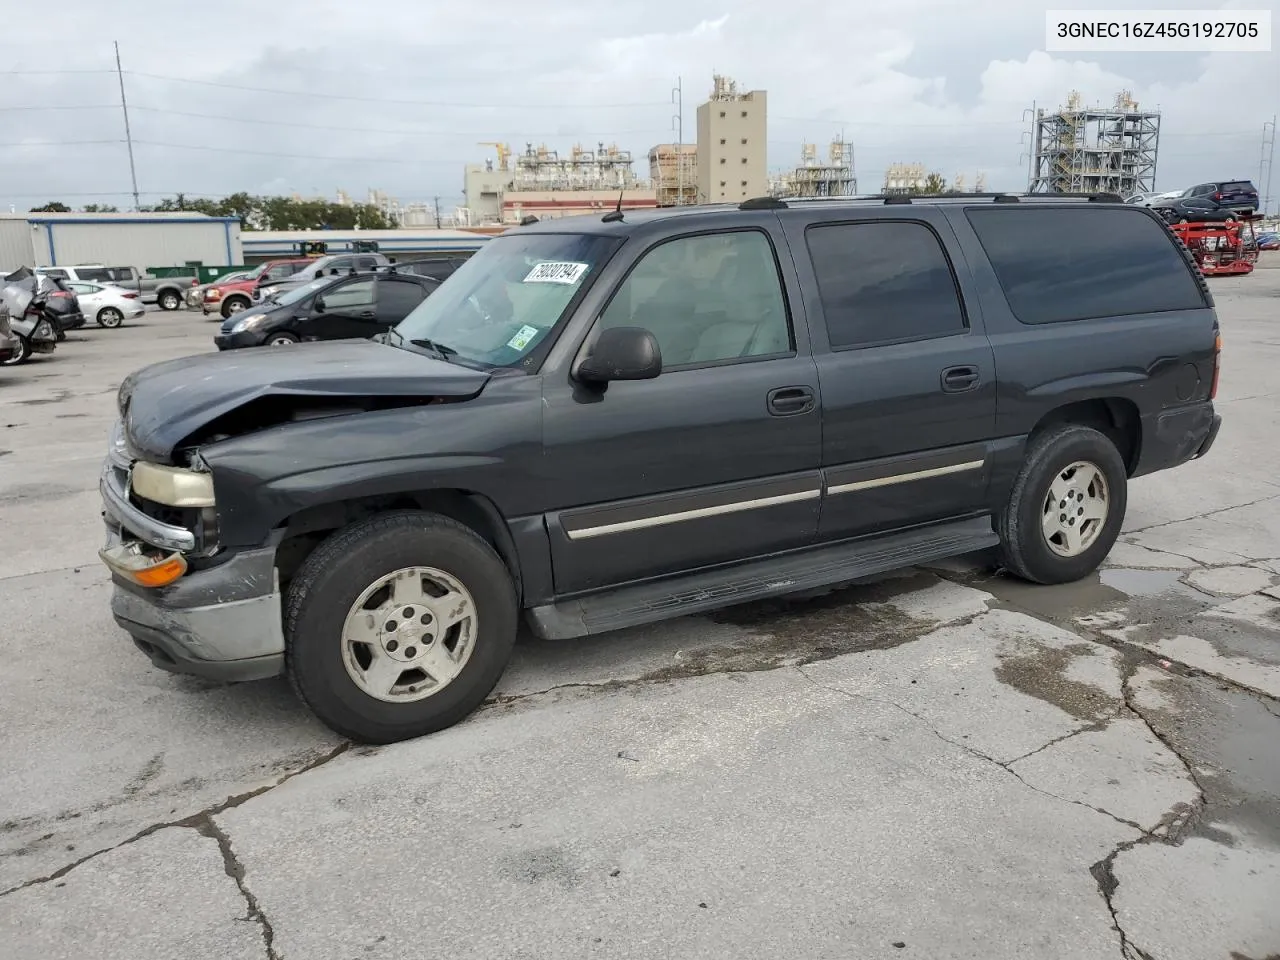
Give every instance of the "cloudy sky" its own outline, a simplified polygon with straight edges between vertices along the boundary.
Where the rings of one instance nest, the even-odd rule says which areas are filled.
[[[1209,178],[1258,177],[1264,125],[1280,108],[1280,54],[1045,54],[1044,7],[1021,0],[896,0],[892,4],[858,0],[648,0],[644,3],[393,0],[370,6],[330,0],[191,3],[115,0],[108,9],[98,0],[61,0],[45,45],[33,20],[0,38],[0,203],[21,210],[49,201],[129,205],[130,179],[111,41],[119,40],[143,203],[174,194],[221,196],[230,192],[332,194],[341,187],[361,200],[372,186],[410,203],[439,196],[443,208],[461,203],[462,165],[494,155],[481,141],[502,141],[519,150],[529,141],[566,151],[575,143],[615,142],[641,158],[636,171],[647,174],[647,148],[674,139],[672,88],[683,78],[685,140],[695,140],[695,112],[717,71],[769,94],[769,166],[776,170],[796,163],[803,142],[824,143],[840,133],[853,142],[860,190],[878,190],[890,162],[921,162],[949,178],[985,171],[988,188],[1022,189],[1027,175],[1024,109],[1060,105],[1077,88],[1088,103],[1110,103],[1122,87],[1163,115],[1157,186],[1168,190]],[[1226,4],[1160,0],[1163,9],[1270,7],[1274,0]],[[1058,0],[1056,8],[1104,6]]]

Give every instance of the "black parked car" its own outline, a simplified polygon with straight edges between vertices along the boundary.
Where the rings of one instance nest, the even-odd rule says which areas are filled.
[[[354,273],[345,275],[321,277],[233,315],[224,321],[214,341],[219,350],[266,345],[285,346],[305,341],[368,338],[386,331],[400,322],[439,285],[439,281],[414,275]]]
[[[446,279],[459,269],[468,260],[470,256],[458,255],[426,258],[393,264],[391,268],[397,272],[410,273],[433,278],[442,281]]]
[[[1218,434],[1219,327],[1211,295],[1188,252],[1150,210],[1111,197],[957,195],[953,197],[750,202],[558,219],[512,229],[491,241],[385,338],[173,360],[132,373],[118,389],[119,415],[102,481],[114,618],[159,668],[238,681],[290,672],[305,702],[336,731],[379,743],[428,733],[458,722],[482,702],[507,666],[522,614],[540,637],[574,638],[789,593],[807,593],[889,570],[999,545],[1008,570],[1038,584],[1061,584],[1090,575],[1109,553],[1124,523],[1128,481],[1206,455]]]
[[[1150,207],[1168,222],[1198,222],[1236,219],[1241,215],[1251,214],[1257,209],[1259,198],[1256,189],[1250,180],[1232,180],[1198,184],[1185,190],[1179,197],[1150,202]]]

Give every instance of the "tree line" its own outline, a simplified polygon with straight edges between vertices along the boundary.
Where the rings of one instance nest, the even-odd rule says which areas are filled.
[[[166,198],[153,205],[139,207],[139,212],[189,212],[221,217],[237,217],[245,230],[390,229],[399,226],[378,207],[370,204],[341,204],[320,200],[301,200],[280,196],[255,196],[241,192],[217,200],[187,197],[181,193],[172,198]],[[31,213],[54,212],[68,213],[77,211],[63,203],[55,201],[31,209]],[[78,211],[88,213],[114,213],[120,211],[115,206],[103,204],[87,204]]]

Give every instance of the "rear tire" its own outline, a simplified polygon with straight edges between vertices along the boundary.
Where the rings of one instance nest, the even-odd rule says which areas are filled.
[[[158,297],[157,302],[161,309],[167,311],[175,311],[181,305],[182,299],[178,293],[170,290],[167,290],[160,293]]]
[[[493,689],[509,661],[517,630],[518,604],[510,573],[493,548],[465,525],[436,514],[408,511],[383,514],[336,531],[309,556],[289,588],[285,619],[286,663],[295,689],[319,719],[339,734],[367,743],[388,743],[421,736],[452,726],[473,712]]]
[[[98,313],[96,319],[97,324],[101,327],[113,329],[121,326],[124,318],[122,313],[118,309],[110,307],[104,307]]]
[[[1127,505],[1127,469],[1114,443],[1096,429],[1068,423],[1033,437],[1007,503],[996,522],[1007,568],[1019,577],[1038,584],[1056,584],[1077,581],[1095,571],[1113,547],[1122,526]]]
[[[29,342],[26,338],[19,334],[13,334],[18,342],[18,348],[9,359],[2,361],[2,364],[6,366],[15,366],[25,363],[30,359],[31,351]]]

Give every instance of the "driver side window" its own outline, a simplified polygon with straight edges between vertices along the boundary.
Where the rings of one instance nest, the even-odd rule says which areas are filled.
[[[635,325],[651,331],[659,343],[664,369],[688,368],[788,354],[793,349],[789,319],[771,243],[763,231],[743,230],[725,233],[683,237],[664,242],[646,252],[617,291],[599,319],[599,329]]]

